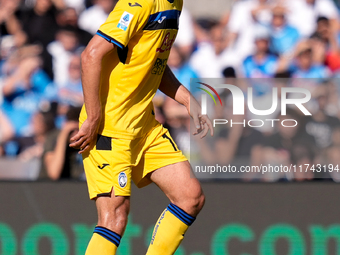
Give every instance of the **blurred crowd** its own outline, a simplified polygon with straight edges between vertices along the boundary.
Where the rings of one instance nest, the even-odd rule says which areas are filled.
[[[215,145],[233,149],[222,155],[213,152],[219,148],[207,148],[205,155],[211,155],[210,160],[226,163],[233,162],[241,156],[254,164],[271,161],[287,164],[291,162],[336,162],[340,144],[339,105],[338,101],[339,85],[336,80],[340,73],[340,28],[339,9],[333,0],[234,0],[231,10],[227,10],[221,18],[193,17],[188,4],[181,14],[179,32],[167,63],[182,84],[196,94],[196,86],[190,87],[190,78],[221,78],[236,83],[235,78],[277,78],[292,79],[296,78],[315,79],[313,98],[317,105],[312,117],[303,120],[296,130],[270,130],[263,131],[249,128],[230,129],[218,131]],[[10,171],[3,162],[14,160],[23,163],[38,159],[39,163],[38,178],[56,180],[64,178],[84,179],[81,158],[76,151],[68,147],[68,140],[78,128],[78,115],[83,102],[80,69],[80,54],[84,48],[116,4],[117,0],[0,0],[0,168],[1,172]],[[186,155],[190,157],[190,120],[185,108],[158,92],[154,100],[157,120],[169,128],[178,145]],[[303,180],[317,178],[307,174],[293,178],[284,176],[266,178],[272,180],[297,178]],[[274,82],[270,85],[258,86],[259,97],[265,94],[262,87],[275,86]],[[295,147],[297,140],[308,140],[310,144]],[[291,111],[292,116],[300,117],[298,113]],[[223,97],[226,102],[230,99],[227,94]]]

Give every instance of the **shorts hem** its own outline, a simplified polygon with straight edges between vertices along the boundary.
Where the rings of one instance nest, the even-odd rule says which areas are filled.
[[[112,185],[110,189],[110,191],[106,192],[92,192],[90,195],[90,200],[93,200],[100,197],[111,196],[112,192],[113,190],[115,194],[115,198],[117,196],[122,196],[127,197],[131,196],[131,192],[120,192],[119,189],[115,189],[115,185]]]
[[[163,167],[171,165],[182,162],[188,161],[188,160],[183,154],[183,158],[179,159],[175,159],[163,162],[156,167],[155,167],[150,170],[146,171],[141,180],[137,183],[134,184],[139,188],[142,188],[152,183],[152,181],[146,178],[147,175]]]

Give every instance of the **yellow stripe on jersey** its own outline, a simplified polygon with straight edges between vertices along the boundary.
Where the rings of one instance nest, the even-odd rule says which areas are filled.
[[[178,29],[179,16],[182,9],[183,0],[120,0],[105,22],[99,29],[97,35],[118,46],[105,56],[102,62],[102,68],[100,86],[100,95],[103,114],[99,133],[105,136],[132,139],[142,136],[151,130],[157,123],[154,116],[152,100],[158,88],[167,63],[171,47],[175,40]],[[80,117],[80,123],[84,122],[87,117],[85,107],[83,107]]]

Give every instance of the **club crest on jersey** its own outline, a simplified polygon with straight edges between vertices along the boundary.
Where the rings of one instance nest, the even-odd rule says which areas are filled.
[[[118,182],[121,188],[122,188],[126,187],[128,179],[127,181],[127,175],[123,172],[121,172],[118,177]]]
[[[124,12],[120,19],[119,23],[118,23],[117,27],[122,30],[125,31],[127,30],[133,17],[133,15],[127,12]]]

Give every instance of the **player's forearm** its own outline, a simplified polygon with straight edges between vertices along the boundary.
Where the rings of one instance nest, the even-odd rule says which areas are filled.
[[[101,105],[99,96],[100,84],[101,62],[101,57],[97,56],[90,50],[85,50],[82,55],[82,82],[84,98],[85,107],[88,121],[95,122],[99,122],[101,115]]]
[[[178,80],[174,75],[168,66],[166,66],[159,89],[165,94],[170,97],[177,101],[179,103],[187,107],[188,108],[190,102],[190,98],[191,94],[190,93]]]
[[[84,98],[85,107],[87,115],[87,120],[93,123],[99,123],[101,116],[101,105],[99,96],[100,84],[100,77],[102,65],[102,60],[107,53],[114,49],[113,44],[107,41],[99,36],[95,35],[91,40],[86,48],[82,54],[81,58],[82,66],[82,82]]]

